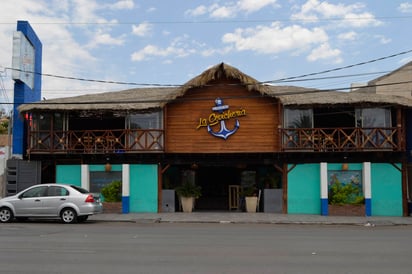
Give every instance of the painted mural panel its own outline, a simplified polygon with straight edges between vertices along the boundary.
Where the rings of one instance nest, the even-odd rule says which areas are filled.
[[[334,204],[338,205],[347,204],[364,204],[364,199],[362,183],[362,170],[348,170],[344,171],[340,170],[328,170],[328,198],[329,204]]]

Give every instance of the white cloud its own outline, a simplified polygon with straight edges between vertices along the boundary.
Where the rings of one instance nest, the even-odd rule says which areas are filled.
[[[128,9],[132,9],[134,7],[134,3],[133,0],[120,0],[113,4],[109,5],[110,8],[116,10]]]
[[[377,38],[381,44],[387,44],[391,42],[393,40],[389,38],[388,38],[383,35],[375,35],[375,38]]]
[[[146,12],[151,13],[156,11],[158,9],[154,7],[151,7],[147,9]]]
[[[181,36],[183,37],[178,37],[173,40],[169,46],[165,47],[159,47],[155,45],[147,45],[142,49],[131,54],[131,61],[141,61],[149,59],[152,57],[168,57],[170,56],[174,58],[180,58],[188,56],[193,54],[198,51],[193,47],[191,43],[198,44],[192,41],[188,41],[189,37],[186,35]]]
[[[202,5],[199,6],[194,9],[191,9],[186,11],[185,14],[192,16],[198,16],[206,14],[208,10],[206,6]]]
[[[313,62],[321,59],[325,59],[332,60],[336,63],[340,63],[342,62],[342,58],[340,57],[341,53],[341,51],[337,49],[332,49],[328,43],[323,43],[318,47],[312,50],[310,54],[307,58],[307,60]]]
[[[343,40],[348,40],[352,41],[356,39],[357,37],[357,33],[353,31],[349,31],[351,32],[342,33],[338,35],[338,39]]]
[[[211,12],[210,16],[216,18],[227,18],[232,17],[235,15],[235,11],[236,11],[234,7],[226,6],[222,6],[215,9]]]
[[[145,22],[138,25],[133,25],[132,28],[132,32],[134,35],[141,36],[145,36],[151,31],[152,25],[146,22]]]
[[[99,70],[99,61],[95,56],[95,47],[99,45],[110,45],[118,46],[124,43],[125,36],[113,37],[110,31],[110,24],[104,24],[116,21],[103,17],[99,12],[107,10],[110,6],[98,4],[93,0],[59,0],[47,1],[39,0],[35,1],[31,0],[2,0],[1,5],[2,13],[8,15],[7,22],[13,22],[13,24],[0,25],[0,40],[5,42],[1,43],[0,52],[0,64],[11,66],[12,34],[16,26],[16,21],[21,19],[29,21],[41,41],[43,46],[42,67],[43,73],[76,77],[103,78],[102,76],[93,76],[95,72]],[[42,77],[42,94],[48,99],[65,96],[76,95],[66,90],[80,89],[86,90],[85,86],[91,87],[90,83],[71,81],[71,82],[51,77]],[[77,24],[54,24],[55,22],[72,22]],[[127,1],[118,1],[123,7],[127,7]],[[78,24],[79,23],[105,23],[103,24]]]
[[[219,5],[217,2],[209,6],[201,5],[193,9],[189,9],[184,13],[191,16],[200,16],[209,13],[209,16],[213,18],[230,18],[235,16],[239,13],[251,13],[256,12],[270,5],[275,6],[273,7],[278,7],[277,3],[276,5],[277,0],[239,0],[235,2],[229,2],[224,5]]]
[[[332,4],[326,1],[313,0],[309,0],[299,8],[299,12],[292,14],[291,18],[294,20],[301,20],[307,22],[315,22],[321,19],[334,19],[338,20],[333,24],[338,25],[342,27],[357,27],[376,26],[382,24],[379,20],[376,19],[374,15],[369,12],[364,11],[365,7],[363,4],[359,3],[351,4],[347,5],[343,4]],[[339,20],[343,20],[343,23],[336,23],[340,21]]]
[[[257,28],[239,29],[232,33],[228,33],[223,36],[222,41],[228,44],[233,44],[236,50],[241,51],[250,50],[266,54],[279,53],[279,52],[306,48],[318,44],[328,41],[328,37],[324,30],[317,28],[309,29],[296,25],[289,26],[282,28],[280,23],[272,23],[271,27],[259,26]]]
[[[257,11],[267,6],[276,4],[277,0],[241,0],[239,1],[238,1],[236,6],[242,11],[245,11],[250,13],[253,12]]]
[[[398,10],[403,13],[412,13],[412,3],[408,2],[404,2],[399,5]]]
[[[109,34],[108,33],[104,33],[102,30],[98,30],[94,35],[90,42],[87,46],[89,48],[94,48],[100,45],[120,45],[124,44],[124,37],[114,38]]]
[[[165,48],[161,48],[157,46],[153,45],[148,45],[141,50],[134,52],[131,56],[131,60],[134,61],[142,61],[150,58],[151,57],[169,57],[167,56],[182,57],[186,56],[190,53],[189,52],[182,48],[171,46]]]
[[[339,25],[341,26],[346,26],[359,27],[378,26],[382,24],[382,22],[375,19],[374,15],[368,12],[367,12],[362,13],[354,14],[356,13],[350,13],[346,14],[343,18],[344,22]]]

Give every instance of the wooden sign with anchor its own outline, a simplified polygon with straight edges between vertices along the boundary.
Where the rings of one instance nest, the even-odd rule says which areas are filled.
[[[215,98],[215,107],[212,107],[213,112],[209,115],[208,119],[204,118],[200,118],[197,128],[198,129],[202,127],[207,127],[207,131],[213,136],[227,140],[227,138],[236,133],[240,126],[240,123],[237,117],[246,116],[246,109],[241,109],[234,111],[230,111],[229,106],[224,104],[222,98]],[[226,119],[236,119],[234,128],[230,130],[226,127]],[[216,125],[220,122],[220,130],[216,132],[212,130],[212,126]]]

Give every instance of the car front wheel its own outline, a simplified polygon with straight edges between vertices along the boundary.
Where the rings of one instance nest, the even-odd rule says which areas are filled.
[[[13,213],[10,208],[4,207],[0,209],[0,222],[3,223],[11,222],[13,219]]]
[[[63,209],[60,215],[62,222],[69,224],[70,223],[75,223],[77,220],[77,215],[75,210],[70,208],[66,208],[64,209]]]

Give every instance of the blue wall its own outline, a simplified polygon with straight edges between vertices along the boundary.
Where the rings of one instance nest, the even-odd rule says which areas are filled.
[[[304,164],[295,166],[288,174],[288,185],[287,189],[288,201],[287,200],[289,214],[321,214],[320,189],[320,164]],[[293,166],[289,164],[288,169],[291,169]]]
[[[57,165],[56,168],[56,183],[68,184],[75,185],[81,187],[81,166],[79,165]]]
[[[381,163],[383,164],[372,164],[371,169],[371,176],[372,200],[371,198],[372,206],[372,216],[403,216],[402,199],[402,180],[401,171],[399,170],[391,164]],[[401,164],[397,164],[397,168],[401,169]]]
[[[24,120],[18,113],[18,108],[21,104],[33,102],[41,100],[41,84],[42,62],[42,44],[34,31],[27,21],[18,21],[17,26],[17,31],[21,31],[27,38],[33,46],[35,50],[35,58],[34,69],[35,73],[34,78],[34,86],[33,90],[21,81],[15,81],[14,88],[14,98],[13,121],[13,132],[12,155],[23,155],[25,150],[24,143],[25,139]]]
[[[130,212],[158,212],[158,165],[130,165]]]
[[[123,205],[124,208],[127,208],[127,212],[158,212],[158,165],[130,165],[130,197],[125,197],[128,203],[127,205]],[[81,165],[58,165],[56,168],[56,182],[81,186]],[[104,172],[104,165],[89,165],[89,172],[98,171]],[[122,165],[112,165],[112,171],[122,171]]]
[[[388,163],[371,163],[371,216],[403,216],[402,199],[402,183],[401,164],[397,164],[396,167]],[[321,214],[320,189],[320,164],[302,164],[294,167],[288,174],[288,213],[293,214]],[[362,170],[363,166],[359,163],[349,164],[349,170]],[[328,164],[328,170],[340,170],[343,164]],[[293,166],[289,164],[288,168],[291,169]]]

